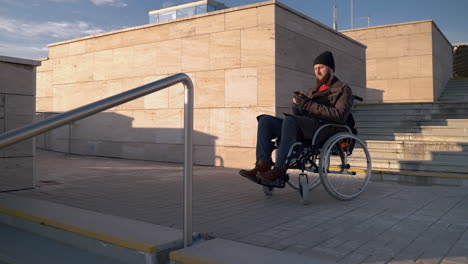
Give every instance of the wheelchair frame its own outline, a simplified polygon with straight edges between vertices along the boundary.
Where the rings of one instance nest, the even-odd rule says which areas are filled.
[[[319,127],[312,138],[311,144],[305,144],[305,142],[297,142],[292,145],[288,153],[286,161],[287,167],[283,176],[272,184],[267,184],[261,181],[265,195],[272,195],[274,188],[284,188],[286,183],[294,189],[299,191],[301,198],[300,200],[302,204],[308,204],[310,199],[310,191],[322,184],[327,192],[336,199],[345,201],[353,199],[362,193],[369,182],[372,171],[372,164],[370,155],[367,147],[361,139],[354,135],[349,127],[345,125],[328,123]],[[318,139],[320,132],[329,127],[335,127],[347,130],[347,132],[339,132],[332,135],[327,139],[321,148],[318,147]],[[355,149],[357,144],[361,154],[365,155],[362,159],[357,159],[358,164],[357,166],[349,164],[349,158]],[[356,175],[361,172],[365,173],[362,177],[362,183],[359,183],[355,190],[349,191],[344,191],[344,183],[348,184],[355,184],[351,181],[361,180]],[[301,171],[298,177],[297,184],[291,181],[288,171],[296,169]],[[310,182],[308,176],[305,171],[320,175]],[[341,177],[344,179],[340,186],[335,186],[335,181]],[[333,170],[331,162],[338,163],[333,165]],[[338,162],[336,157],[339,157]]]

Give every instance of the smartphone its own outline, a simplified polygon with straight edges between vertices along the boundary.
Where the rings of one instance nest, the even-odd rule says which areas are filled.
[[[307,98],[305,95],[298,91],[294,91],[295,96],[299,98]]]
[[[301,92],[297,91],[294,91],[294,94],[299,97],[303,96]]]

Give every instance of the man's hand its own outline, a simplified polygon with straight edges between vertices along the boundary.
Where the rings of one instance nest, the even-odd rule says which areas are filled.
[[[297,115],[303,115],[305,111],[305,104],[308,102],[309,98],[301,93],[297,91],[295,91],[294,94],[292,108],[294,114]]]
[[[300,106],[300,105],[293,103],[292,106],[292,110],[295,115],[299,115],[299,116],[303,115],[303,111]]]

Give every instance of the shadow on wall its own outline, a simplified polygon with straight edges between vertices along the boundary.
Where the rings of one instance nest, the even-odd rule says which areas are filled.
[[[383,91],[379,89],[374,89],[370,87],[365,88],[367,89],[362,89],[365,91],[353,91],[355,94],[364,98],[364,103],[382,103],[383,101]]]
[[[408,171],[430,171],[444,173],[466,174],[468,166],[468,143],[464,142],[454,142],[450,146],[446,147],[446,150],[435,151],[435,150],[423,152],[425,150],[418,150],[416,146],[413,151],[417,153],[404,153],[408,159],[399,162],[400,169]],[[429,177],[421,177],[420,181],[430,183],[432,179]]]
[[[165,162],[184,163],[184,128],[167,128],[168,124],[153,122],[146,115],[147,120],[139,121],[132,117],[112,112],[104,112],[58,128],[36,137],[36,148],[72,154],[97,156],[144,160]],[[193,159],[195,165],[225,166],[222,156],[216,155],[215,144],[218,137],[193,130]],[[36,121],[49,118],[60,113],[42,112],[36,114]]]
[[[371,152],[374,167],[394,170],[461,174],[466,175],[468,168],[468,132],[466,128],[468,124],[468,104],[462,103],[446,103],[440,104],[436,103],[422,104],[368,105],[358,106],[355,115],[357,129],[361,138],[372,144]],[[427,177],[418,179],[430,183],[438,179]],[[385,143],[387,140],[390,144]]]

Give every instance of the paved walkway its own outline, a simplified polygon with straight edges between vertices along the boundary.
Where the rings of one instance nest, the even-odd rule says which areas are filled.
[[[296,253],[331,258],[341,263],[441,263],[445,264],[468,263],[468,187],[460,187],[399,185],[395,183],[372,182],[361,196],[350,202],[336,201],[320,187],[312,191],[311,205],[300,205],[298,192],[290,188],[275,191],[275,196],[265,197],[260,187],[239,176],[236,169],[205,167],[194,167],[193,209],[194,231],[225,239]],[[56,153],[39,151],[36,160],[38,185],[36,189],[13,192],[17,195],[46,200],[81,208],[182,229],[183,224],[182,183],[182,165],[174,164],[65,155]]]

